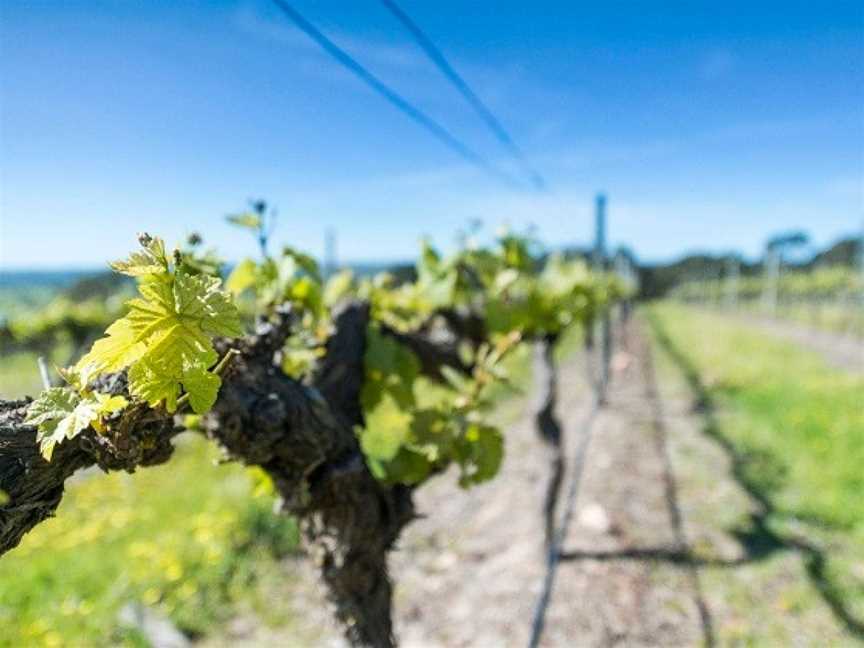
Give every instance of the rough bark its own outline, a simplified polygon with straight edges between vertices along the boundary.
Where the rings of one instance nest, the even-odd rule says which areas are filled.
[[[543,514],[545,526],[545,537],[547,546],[551,543],[554,535],[557,506],[563,479],[565,462],[563,450],[562,427],[556,415],[558,384],[558,368],[554,354],[557,336],[551,335],[538,340],[535,346],[535,374],[538,387],[538,400],[535,418],[537,432],[547,449],[549,468],[543,506]]]
[[[305,384],[286,376],[273,362],[291,328],[291,313],[286,311],[260,326],[256,334],[233,344],[240,352],[224,375],[218,401],[203,423],[206,433],[234,460],[261,467],[271,476],[283,502],[284,510],[297,516],[350,643],[359,646],[389,647],[394,645],[391,611],[392,588],[387,569],[387,556],[404,526],[415,517],[411,488],[381,485],[371,474],[365,462],[353,427],[364,423],[359,398],[362,384],[368,305],[355,301],[339,309],[325,359]],[[167,413],[139,406],[124,415],[116,431],[102,436],[91,429],[57,446],[50,464],[38,454],[35,429],[22,423],[30,400],[0,402],[0,488],[8,494],[9,502],[0,507],[0,555],[17,545],[24,534],[55,511],[61,499],[65,480],[81,468],[97,465],[106,470],[128,470],[169,460],[172,452],[171,438],[180,431]],[[440,373],[440,363],[456,363],[452,344],[423,340],[421,335],[403,335],[398,339],[416,349],[421,348],[424,370],[432,376]],[[125,388],[125,375],[117,374],[102,388],[120,394]],[[222,340],[216,344],[225,352],[230,343]]]
[[[326,359],[307,385],[290,379],[271,362],[284,339],[283,323],[274,324],[241,349],[241,356],[227,378],[207,425],[209,435],[221,444],[231,457],[248,464],[260,465],[273,479],[286,511],[299,517],[310,550],[320,568],[339,619],[345,624],[346,634],[354,646],[394,646],[390,609],[392,590],[387,571],[387,554],[404,526],[414,517],[410,489],[383,486],[369,473],[352,426],[363,424],[359,398],[363,377],[363,358],[368,311],[366,304],[351,304],[336,316],[336,332],[329,341]]]
[[[0,555],[17,546],[23,536],[37,524],[53,515],[62,498],[65,480],[79,469],[97,465],[104,470],[134,470],[136,466],[154,465],[168,461],[173,449],[169,440],[179,431],[174,427],[171,417],[143,408],[136,408],[127,415],[122,426],[110,434],[100,435],[90,428],[72,441],[57,445],[51,463],[45,461],[39,454],[35,428],[23,424],[30,398],[16,401],[0,401],[0,488],[8,497],[8,503],[0,508]]]

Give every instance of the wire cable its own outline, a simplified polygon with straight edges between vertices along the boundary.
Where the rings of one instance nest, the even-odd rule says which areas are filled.
[[[463,158],[497,179],[513,187],[517,187],[521,184],[508,174],[498,168],[459,140],[445,128],[384,83],[346,52],[329,39],[285,0],[273,0],[274,4],[300,29],[332,57],[399,110]]]
[[[413,20],[398,6],[394,0],[381,0],[382,4],[396,17],[411,34],[414,39],[436,66],[456,88],[473,108],[496,137],[507,149],[520,165],[529,178],[534,187],[539,190],[546,189],[547,183],[543,178],[528,162],[521,150],[501,123],[470,87],[464,79],[458,74],[440,50]]]

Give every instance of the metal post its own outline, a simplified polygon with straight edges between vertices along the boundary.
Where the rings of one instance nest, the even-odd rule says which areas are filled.
[[[762,300],[764,308],[767,312],[772,317],[776,314],[778,291],[779,268],[780,260],[778,252],[774,248],[770,248],[766,251],[763,263],[763,269],[764,283]]]
[[[602,404],[606,403],[606,394],[609,378],[609,369],[612,351],[611,326],[611,320],[609,310],[605,309],[601,318],[601,362],[598,395],[598,402]],[[606,196],[601,193],[596,196],[595,233],[594,265],[597,272],[601,274],[607,270],[606,247]]]
[[[606,197],[603,193],[596,195],[595,212],[595,243],[593,259],[595,268],[599,271],[605,270],[606,252]]]
[[[336,247],[337,243],[336,238],[336,231],[332,228],[328,228],[325,232],[325,254],[323,272],[323,277],[325,281],[331,277],[336,271]]]
[[[864,223],[863,221],[859,243],[859,255],[860,277],[861,285],[857,295],[853,295],[852,299],[853,307],[853,314],[852,323],[854,332],[860,335],[864,335]]]

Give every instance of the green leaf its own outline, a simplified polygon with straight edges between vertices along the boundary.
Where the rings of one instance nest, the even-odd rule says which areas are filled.
[[[53,387],[42,392],[28,407],[24,424],[42,426],[53,422],[55,428],[57,422],[72,412],[80,397],[72,390],[66,387]]]
[[[286,375],[299,380],[306,374],[315,363],[324,353],[323,348],[319,347],[314,348],[293,346],[287,344],[282,350],[283,358],[281,368]]]
[[[142,359],[134,364],[128,372],[129,390],[131,394],[143,400],[153,407],[164,401],[166,410],[170,412],[176,411],[180,389],[179,380],[182,374],[182,369],[178,372],[175,368],[167,369],[163,366],[159,366]]]
[[[466,487],[484,482],[494,477],[499,470],[502,462],[504,448],[502,435],[496,428],[476,423],[470,423],[467,428],[464,435],[457,443],[457,458],[461,468],[460,485]]]
[[[384,335],[376,328],[368,327],[366,337],[366,350],[364,356],[365,378],[361,396],[362,405],[366,411],[373,409],[385,393],[390,394],[402,407],[408,407],[415,402],[413,387],[420,371],[420,363],[415,354],[397,342],[392,337]]]
[[[235,267],[227,278],[225,286],[227,290],[236,295],[238,295],[246,290],[255,286],[258,279],[258,266],[253,260],[247,258],[242,261]]]
[[[283,249],[283,256],[293,259],[297,266],[314,279],[319,282],[321,282],[318,264],[314,258],[291,247],[285,246]]]
[[[395,456],[389,461],[374,460],[370,462],[373,474],[380,480],[390,483],[398,483],[409,485],[420,483],[428,477],[432,468],[430,461],[421,453],[407,447],[400,447]]]
[[[316,317],[321,315],[323,305],[321,287],[320,283],[314,279],[308,276],[303,276],[294,283],[290,291],[290,296],[291,300],[313,313]]]
[[[334,275],[328,280],[324,289],[323,298],[324,304],[328,307],[333,307],[344,297],[349,293],[353,283],[353,273],[346,269]]]
[[[25,420],[26,424],[37,426],[37,440],[40,444],[40,451],[46,459],[50,461],[55,445],[66,439],[71,439],[92,425],[97,426],[101,416],[112,413],[126,406],[127,400],[121,396],[114,396],[98,393],[88,394],[83,398],[71,389],[66,387],[56,387],[44,391],[29,407]]]
[[[458,274],[455,268],[433,276],[427,276],[420,280],[417,285],[418,290],[422,296],[428,303],[429,308],[433,310],[451,305],[454,301],[455,293],[458,278]]]
[[[125,397],[118,395],[113,395],[96,392],[94,395],[97,403],[96,408],[97,413],[101,415],[110,414],[121,410],[127,406],[128,402]]]
[[[112,395],[95,392],[87,396],[92,402],[92,406],[98,417],[90,423],[98,432],[103,433],[104,429],[101,421],[105,417],[123,409],[129,404],[125,397],[118,395]]]
[[[416,265],[418,277],[422,279],[423,277],[436,274],[440,271],[441,261],[440,254],[434,249],[428,240],[424,239],[421,243],[421,253]]]
[[[233,214],[226,216],[227,222],[237,226],[255,231],[259,230],[261,226],[261,219],[259,215],[251,212],[244,212],[246,213]]]
[[[386,461],[395,457],[399,449],[409,437],[410,427],[412,418],[410,414],[404,411],[391,395],[385,394],[374,408],[366,412],[366,426],[360,430],[361,446],[366,456],[381,461]]]
[[[98,340],[76,366],[81,375],[84,387],[95,375],[132,366],[128,373],[130,393],[154,407],[164,400],[168,412],[175,412],[181,384],[189,392],[190,402],[197,412],[211,407],[221,381],[207,371],[219,358],[212,344],[212,336],[236,337],[242,334],[239,312],[228,294],[221,289],[221,279],[207,275],[193,274],[181,268],[163,275],[148,275],[138,280],[141,297],[128,301],[129,313],[109,327],[105,338]]]
[[[64,438],[69,439],[73,438],[82,431],[88,428],[92,422],[98,418],[98,414],[94,402],[90,400],[83,400],[76,405],[73,411],[63,418],[59,422],[53,436],[59,441]]]
[[[440,370],[441,374],[453,389],[458,393],[462,393],[467,391],[471,383],[470,378],[459,371],[447,365],[441,365]]]
[[[221,383],[221,378],[214,373],[207,371],[199,366],[194,366],[183,373],[182,382],[184,389],[189,395],[190,405],[195,413],[200,414],[208,411],[215,403]]]
[[[142,234],[139,239],[142,246],[142,250],[131,253],[127,260],[111,263],[110,267],[117,272],[128,276],[139,277],[150,275],[166,274],[169,270],[169,264],[163,240],[157,237],[150,237]]]
[[[0,507],[4,506],[10,502],[11,500],[10,496],[4,490],[0,489]]]
[[[137,339],[136,332],[128,318],[121,318],[110,325],[106,331],[107,336],[96,341],[89,352],[79,360],[74,369],[79,375],[82,385],[88,384],[91,378],[98,374],[119,371],[140,358],[146,351],[146,345]]]
[[[415,412],[413,418],[411,428],[412,437],[411,448],[420,453],[430,462],[435,463],[441,461],[449,460],[453,450],[454,437],[451,432],[451,427],[448,413],[442,411],[438,409],[422,409]]]

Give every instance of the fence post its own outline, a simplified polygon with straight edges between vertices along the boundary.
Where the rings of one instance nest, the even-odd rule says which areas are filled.
[[[322,274],[325,281],[335,274],[337,267],[337,237],[336,230],[329,226],[325,231],[323,272]]]
[[[610,310],[606,309],[602,314],[600,323],[601,331],[601,361],[598,391],[598,402],[603,405],[606,401],[606,394],[609,378],[609,369],[612,351],[611,326]],[[607,268],[606,257],[606,196],[601,193],[596,196],[594,265],[595,269],[599,274],[605,272]]]
[[[771,317],[775,317],[777,306],[779,270],[780,258],[777,250],[769,247],[766,251],[763,262],[763,269],[764,283],[762,301],[765,309]]]

